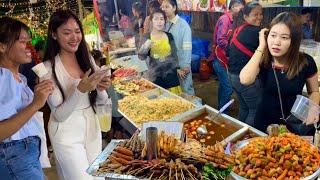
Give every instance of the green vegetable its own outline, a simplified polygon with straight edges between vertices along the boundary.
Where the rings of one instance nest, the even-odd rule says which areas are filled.
[[[232,167],[230,167],[227,169],[220,169],[216,168],[211,164],[207,164],[203,167],[203,171],[202,176],[204,180],[222,180],[226,179],[227,176],[231,173],[232,169]]]
[[[201,7],[205,8],[207,5],[208,0],[200,0],[200,7]]]
[[[285,125],[280,125],[279,130],[279,134],[281,135],[287,133],[287,129]]]

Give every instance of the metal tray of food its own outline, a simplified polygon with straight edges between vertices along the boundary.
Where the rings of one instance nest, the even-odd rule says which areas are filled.
[[[149,99],[156,99],[169,98],[178,99],[188,104],[193,105],[193,108],[185,112],[193,111],[197,106],[191,102],[164,89],[150,82],[151,83],[157,88],[150,90],[148,90],[138,95],[145,97],[146,97]],[[120,121],[122,121],[121,123],[129,128],[134,132],[136,127],[138,129],[142,128],[140,127],[130,118],[122,111],[118,108],[118,112],[123,115],[124,118]],[[167,121],[171,121],[174,118],[178,116],[180,116],[180,114],[178,114],[169,120]],[[162,121],[160,118],[158,121]],[[157,120],[153,120],[151,121],[155,121]]]
[[[148,97],[148,99],[155,99],[168,98],[172,98],[179,99],[187,103],[193,104],[196,108],[197,105],[192,102],[187,100],[184,98],[173,93],[151,82],[149,83],[153,84],[156,88],[146,91],[140,94],[141,96]]]
[[[222,123],[227,127],[233,127],[234,131],[229,135],[225,137],[223,137],[224,139],[220,142],[224,145],[225,145],[229,142],[233,142],[243,136],[246,132],[250,131],[257,135],[258,136],[266,136],[266,134],[242,122],[236,119],[225,114],[221,114],[221,116],[216,118],[214,121],[221,125]],[[205,106],[195,108],[195,109],[188,111],[177,116],[172,119],[173,121],[186,122],[187,122],[198,117],[203,116],[203,114],[210,114],[214,115],[218,113],[218,110],[215,109],[207,105],[203,105]]]
[[[149,88],[144,90],[138,89],[140,90],[133,90],[138,92],[132,93],[134,92],[130,92],[133,94],[129,94],[123,93],[125,92],[130,93],[126,91],[128,90],[123,90],[123,92],[119,91],[120,90],[116,89],[115,85],[113,85],[114,90],[117,95],[118,99],[122,99],[126,96],[130,95],[130,96],[134,95],[138,95],[151,90],[159,88],[158,87],[158,86],[144,78],[141,77],[141,75],[138,75],[134,76],[125,78],[124,77],[122,81],[126,84],[131,83],[131,81],[136,80],[147,81],[145,82],[149,84],[153,87],[147,87]],[[137,83],[132,83],[135,84]],[[127,86],[127,85],[123,85],[126,86]],[[133,88],[135,87],[130,87]]]
[[[119,122],[122,127],[132,134],[138,129],[140,129],[142,128],[138,126],[135,122],[119,109],[118,108],[118,112],[123,115],[123,117]]]
[[[254,138],[250,139],[244,140],[236,144],[234,148],[235,148],[236,151],[239,150],[249,144],[249,142]],[[320,178],[320,169],[319,169],[313,173],[313,174],[302,179],[300,180],[314,180],[318,178],[319,176]],[[232,171],[230,174],[230,176],[237,180],[249,180],[237,174]]]
[[[240,130],[238,131],[236,135],[230,142],[235,143],[242,142],[244,140],[250,139],[256,137],[267,136],[267,134],[254,128],[250,126],[246,127],[244,127]]]
[[[107,146],[98,156],[94,161],[89,167],[86,172],[91,175],[93,176],[100,177],[104,177],[110,179],[128,179],[132,180],[133,178],[134,180],[139,179],[133,176],[120,174],[110,173],[106,173],[98,172],[99,166],[102,163],[109,157],[114,149],[122,140],[111,140],[111,141]]]

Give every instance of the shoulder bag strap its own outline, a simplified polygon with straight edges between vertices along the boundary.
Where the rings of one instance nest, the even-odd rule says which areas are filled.
[[[246,23],[246,24],[241,25],[240,27],[236,29],[231,40],[230,46],[232,44],[233,44],[242,52],[247,55],[247,56],[252,57],[254,53],[251,51],[240,42],[237,38],[240,33],[243,29],[249,25],[249,24]]]
[[[279,83],[278,78],[276,74],[275,68],[273,63],[272,62],[272,67],[276,82],[278,93],[278,94],[280,105],[282,116],[282,118],[279,118],[286,121],[286,119],[284,115],[283,106],[281,94]]]

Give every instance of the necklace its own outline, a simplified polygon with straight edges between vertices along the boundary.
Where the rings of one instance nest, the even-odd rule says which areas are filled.
[[[272,68],[279,70],[280,70],[281,74],[284,74],[285,72],[285,67],[284,66],[280,67],[281,66],[276,66],[274,62],[272,64]]]

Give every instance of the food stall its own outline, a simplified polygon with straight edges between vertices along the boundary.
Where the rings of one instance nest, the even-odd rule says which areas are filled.
[[[169,178],[177,177],[189,179],[200,179],[204,166],[209,171],[221,167],[226,175],[231,172],[230,164],[234,164],[234,160],[233,156],[224,153],[224,147],[229,144],[251,137],[267,136],[265,134],[229,116],[223,114],[215,119],[205,119],[207,115],[214,116],[218,111],[206,105],[202,106],[198,105],[170,92],[140,76],[138,72],[131,68],[127,68],[121,67],[113,73],[114,77],[113,82],[114,89],[119,97],[119,112],[125,117],[119,122],[125,129],[134,135],[128,140],[112,140],[89,168],[87,172],[95,176],[119,179],[131,179],[156,177]],[[146,139],[142,138],[144,136],[138,134],[143,127],[144,123],[155,122],[155,121],[168,122],[175,122],[181,124],[181,139],[176,136],[162,132],[159,134],[157,144],[158,161],[149,162],[144,160],[147,156],[147,150]],[[208,135],[199,139],[191,135],[195,132],[191,130],[203,124],[207,125],[208,129]],[[165,174],[157,173],[163,170],[168,172],[174,169],[180,172]],[[172,158],[171,162],[167,158]],[[123,169],[119,167],[128,167]],[[166,128],[170,128],[169,124]],[[205,138],[205,142],[201,139]]]
[[[104,150],[88,168],[86,172],[94,176],[116,179],[237,179],[316,179],[320,174],[320,155],[316,147],[308,141],[288,132],[285,128],[280,127],[268,135],[236,119],[221,113],[217,110],[207,105],[200,105],[185,99],[162,88],[146,79],[124,58],[120,60],[122,68],[117,69],[114,73],[113,85],[119,100],[118,112],[124,117],[119,123],[133,135],[129,140],[112,140]],[[155,128],[156,136],[152,140],[148,128]],[[169,131],[175,126],[175,132],[180,132],[174,134]],[[160,124],[169,124],[164,128],[160,128]],[[173,125],[169,123],[178,123]]]
[[[125,69],[121,68],[114,73],[117,77],[112,81],[116,91],[121,97],[119,103],[119,111],[124,117],[121,121],[123,127],[134,133],[130,140],[112,140],[104,150],[90,166],[87,171],[90,175],[118,179],[222,179],[262,179],[316,179],[320,174],[320,155],[315,147],[309,142],[280,128],[279,132],[270,136],[256,129],[225,114],[219,114],[219,111],[207,105],[199,106],[176,95],[137,75],[138,73],[129,68]],[[150,145],[148,139],[148,132],[141,132],[141,130],[148,131],[148,128],[142,128],[147,123],[153,123],[157,126],[155,121],[181,123],[182,133],[178,136],[159,130],[155,143],[156,158],[150,158]],[[205,126],[206,134],[199,134],[199,128]],[[170,124],[166,127],[170,130]]]

